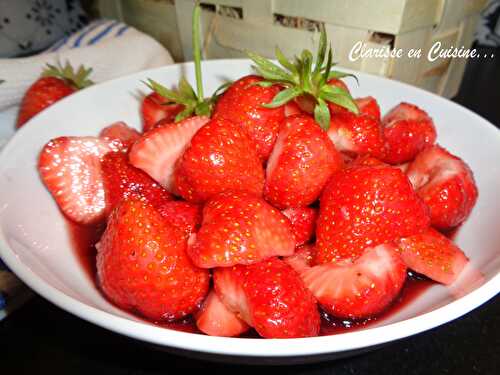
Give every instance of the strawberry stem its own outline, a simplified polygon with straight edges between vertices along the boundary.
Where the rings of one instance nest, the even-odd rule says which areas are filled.
[[[196,81],[197,91],[197,99],[200,104],[204,99],[203,86],[201,68],[201,58],[200,35],[200,22],[201,8],[199,2],[196,2],[193,10],[192,23],[192,37],[193,51],[195,70]]]

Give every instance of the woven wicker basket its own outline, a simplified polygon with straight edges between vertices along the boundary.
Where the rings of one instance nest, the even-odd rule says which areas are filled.
[[[341,66],[389,77],[419,86],[447,97],[453,97],[458,90],[465,67],[466,59],[460,58],[438,59],[432,62],[427,59],[428,50],[437,42],[441,42],[442,49],[453,46],[469,48],[472,43],[474,31],[480,12],[487,0],[304,0],[203,0],[202,27],[204,34],[204,56],[209,59],[245,56],[244,50],[249,49],[269,57],[273,56],[275,46],[279,44],[285,54],[292,55],[306,47],[311,48],[317,40],[319,24],[324,24],[333,45],[336,60]],[[177,61],[191,60],[191,14],[194,0],[97,0],[101,15],[120,19],[154,36],[167,47]],[[363,58],[351,62],[349,54],[354,45],[360,41],[368,47],[387,50],[402,49],[404,53],[402,58]],[[407,50],[421,48],[422,58],[408,58]]]

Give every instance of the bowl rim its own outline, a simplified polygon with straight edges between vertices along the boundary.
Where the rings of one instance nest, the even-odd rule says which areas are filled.
[[[408,319],[377,327],[371,327],[350,332],[317,337],[286,339],[265,339],[216,337],[167,329],[148,323],[122,317],[88,305],[50,285],[24,264],[10,247],[5,239],[3,228],[0,227],[0,255],[9,268],[26,284],[37,293],[57,306],[87,321],[109,330],[146,342],[191,351],[230,356],[249,357],[285,357],[329,354],[361,349],[386,343],[413,335],[439,326],[455,319],[469,312],[492,298],[500,292],[500,271],[484,284],[453,301],[433,310]],[[347,72],[370,76],[383,80],[389,80],[403,87],[419,91],[424,94],[433,96],[437,101],[452,103],[456,108],[470,116],[496,132],[496,136],[500,138],[500,131],[492,124],[477,114],[458,104],[414,86],[383,77],[347,69],[341,69]],[[149,73],[183,66],[189,69],[193,62],[165,66],[138,72],[97,84],[61,100],[62,102],[83,92],[87,95],[101,86],[112,82],[129,80]],[[13,137],[0,153],[0,166],[7,161],[9,148],[14,147],[20,135],[30,131],[30,126],[24,126]],[[204,65],[227,63],[248,63],[249,59],[218,59],[203,62]]]

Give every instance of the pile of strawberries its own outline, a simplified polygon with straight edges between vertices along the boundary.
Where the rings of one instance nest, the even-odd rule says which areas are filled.
[[[336,317],[354,319],[372,317],[388,307],[403,287],[409,268],[443,284],[452,284],[468,261],[462,251],[440,232],[452,230],[467,218],[478,196],[471,171],[463,161],[435,143],[436,133],[432,120],[422,109],[402,102],[382,118],[375,98],[356,99],[360,114],[333,107],[330,128],[325,132],[309,114],[302,111],[295,101],[275,108],[263,108],[280,90],[279,86],[263,87],[253,84],[262,78],[248,75],[233,83],[217,102],[211,117],[193,116],[176,123],[173,119],[183,106],[163,104],[158,93],[149,94],[141,104],[145,130],[142,134],[120,122],[104,129],[98,137],[59,137],[46,144],[39,157],[40,175],[64,214],[77,223],[88,224],[107,219],[107,229],[97,245],[98,280],[104,294],[117,305],[154,320],[175,320],[194,313],[199,330],[210,335],[237,336],[252,327],[263,337],[301,337],[318,335],[320,326],[319,308]]]
[[[334,317],[353,320],[371,318],[388,308],[404,287],[408,268],[442,284],[452,284],[468,262],[467,257],[445,234],[465,221],[475,204],[478,193],[471,170],[463,160],[436,144],[436,130],[430,115],[413,104],[401,103],[383,117],[374,97],[354,99],[342,79],[345,74],[331,70],[332,58],[323,32],[314,68],[310,51],[305,51],[290,64],[277,49],[277,59],[286,70],[252,53],[259,75],[244,76],[230,85],[224,93],[205,100],[200,84],[197,93],[182,79],[176,93],[149,79],[153,92],[142,100],[143,130],[142,134],[122,123],[111,124],[96,137],[59,137],[48,142],[39,155],[39,174],[63,213],[70,219],[83,225],[106,221],[106,229],[97,245],[97,278],[102,292],[116,305],[155,321],[174,321],[192,314],[200,331],[213,336],[237,336],[252,328],[263,338],[315,337],[320,332],[320,310]],[[198,80],[201,69],[195,53]]]

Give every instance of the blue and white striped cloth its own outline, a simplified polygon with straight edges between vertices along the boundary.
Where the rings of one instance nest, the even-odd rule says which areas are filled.
[[[60,40],[46,50],[45,52],[58,52],[70,49],[95,45],[95,44],[106,40],[123,36],[130,28],[129,26],[119,21],[102,19],[91,23],[77,32]]]

